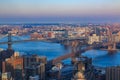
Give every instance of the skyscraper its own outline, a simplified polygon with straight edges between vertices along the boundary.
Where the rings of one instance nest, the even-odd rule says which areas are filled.
[[[107,67],[106,70],[106,80],[120,80],[120,66],[118,67]]]

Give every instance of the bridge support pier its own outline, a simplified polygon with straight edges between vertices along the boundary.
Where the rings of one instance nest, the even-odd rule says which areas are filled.
[[[12,50],[12,42],[11,33],[9,31],[8,36],[8,50]]]

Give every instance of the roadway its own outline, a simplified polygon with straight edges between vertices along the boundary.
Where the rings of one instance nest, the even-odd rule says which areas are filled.
[[[11,44],[15,43],[26,42],[35,41],[48,42],[61,43],[63,41],[70,40],[68,41],[79,40],[83,40],[87,38],[82,37],[80,38],[63,38],[59,39],[55,38],[51,39],[53,38],[41,39],[30,39],[22,40],[12,41],[12,40],[9,42],[0,42],[0,44],[6,44],[11,43]]]
[[[69,58],[76,57],[74,56],[79,55],[85,52],[86,51],[93,49],[93,47],[91,46],[88,47],[79,51],[75,51],[77,52],[73,53],[74,52],[66,54],[58,57],[52,60],[51,60],[53,65],[57,63],[57,62],[61,62],[61,61],[66,59]]]

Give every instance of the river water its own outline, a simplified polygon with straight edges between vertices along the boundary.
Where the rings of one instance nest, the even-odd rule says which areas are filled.
[[[19,52],[20,54],[21,55],[26,54],[30,55],[28,54],[37,54],[41,56],[46,56],[48,60],[52,59],[65,54],[70,53],[71,49],[70,51],[70,48],[66,48],[62,45],[57,43],[41,42],[30,41],[32,42],[27,42],[17,43],[13,44],[12,47],[14,50]],[[87,51],[81,55],[87,56],[93,59],[93,65],[102,67],[111,66],[116,66],[120,65],[120,53],[119,51],[113,54],[108,54],[108,52],[107,51],[99,50],[91,50]],[[7,49],[7,45],[3,44],[5,45],[0,45],[0,48]],[[7,38],[2,38],[4,39],[0,39],[0,42],[7,41]],[[70,63],[70,59],[68,59],[64,62],[66,63]]]
[[[115,66],[120,66],[120,51],[115,52],[117,53],[109,54],[108,51],[102,50],[88,50],[90,51],[86,51],[86,52],[82,54],[85,56],[89,57],[93,59],[93,65],[102,67]]]

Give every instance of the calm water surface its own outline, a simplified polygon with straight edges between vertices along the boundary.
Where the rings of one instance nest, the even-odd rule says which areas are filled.
[[[86,51],[83,55],[89,57],[93,59],[93,65],[102,67],[113,66],[120,66],[120,51],[116,51],[118,52],[112,54],[108,54],[108,51],[98,50],[88,50],[90,51]]]

